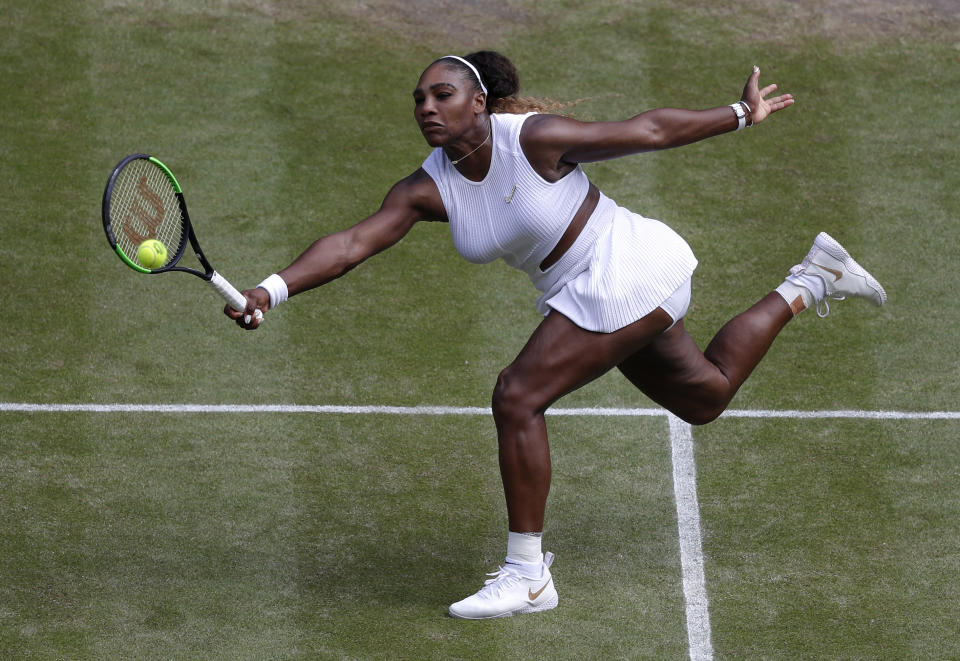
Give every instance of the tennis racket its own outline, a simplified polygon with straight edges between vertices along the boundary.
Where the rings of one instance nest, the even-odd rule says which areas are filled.
[[[125,264],[139,273],[150,274],[179,271],[196,275],[210,284],[234,310],[243,311],[246,306],[246,298],[212,267],[202,251],[191,223],[180,185],[168,167],[154,157],[144,154],[132,154],[120,161],[110,175],[104,193],[102,205],[102,217],[104,229],[111,247]],[[152,263],[148,267],[140,262],[140,246],[151,238],[160,241],[166,250],[167,257],[159,266]],[[202,267],[203,271],[179,265],[188,241]],[[257,309],[256,316],[260,320],[263,314]]]

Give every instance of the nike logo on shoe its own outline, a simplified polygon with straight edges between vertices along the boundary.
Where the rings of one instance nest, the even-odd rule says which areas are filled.
[[[819,267],[832,274],[835,278],[834,282],[839,281],[843,276],[842,271],[830,268],[823,265],[812,262],[811,261],[812,265]]]
[[[530,589],[528,589],[528,597],[530,601],[533,601],[542,594],[542,593],[549,584],[551,579],[550,578],[538,591],[534,592]]]

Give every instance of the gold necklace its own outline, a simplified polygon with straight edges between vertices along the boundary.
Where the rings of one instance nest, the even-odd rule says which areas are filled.
[[[477,151],[489,140],[492,134],[492,122],[487,137],[472,151],[456,160],[451,160],[451,164],[455,165],[467,158]]]

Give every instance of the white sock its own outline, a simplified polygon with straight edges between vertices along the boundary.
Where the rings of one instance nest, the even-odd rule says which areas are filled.
[[[788,276],[788,278],[779,286],[775,290],[786,302],[790,306],[794,316],[795,316],[805,309],[812,306],[816,303],[816,299],[811,289],[806,286],[790,281],[801,276]],[[814,279],[807,276],[802,276],[806,280]],[[823,287],[822,282],[819,286]]]
[[[802,272],[801,273],[788,275],[786,280],[805,288],[811,292],[815,302],[823,299],[826,294],[824,280],[820,277]]]
[[[541,539],[542,533],[536,532],[519,533],[510,531],[508,532],[507,555],[507,561],[517,564],[526,565],[532,565],[538,567],[537,572],[539,572],[539,567],[543,561],[543,557],[541,549]]]

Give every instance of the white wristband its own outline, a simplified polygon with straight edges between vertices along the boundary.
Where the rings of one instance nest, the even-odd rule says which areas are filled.
[[[281,303],[288,299],[288,289],[286,284],[282,277],[275,273],[269,276],[257,286],[264,289],[268,292],[270,299],[270,305],[271,309],[275,308]]]
[[[740,102],[735,103],[729,105],[734,111],[738,122],[738,126],[736,130],[742,130],[746,125],[746,113],[743,107]]]

